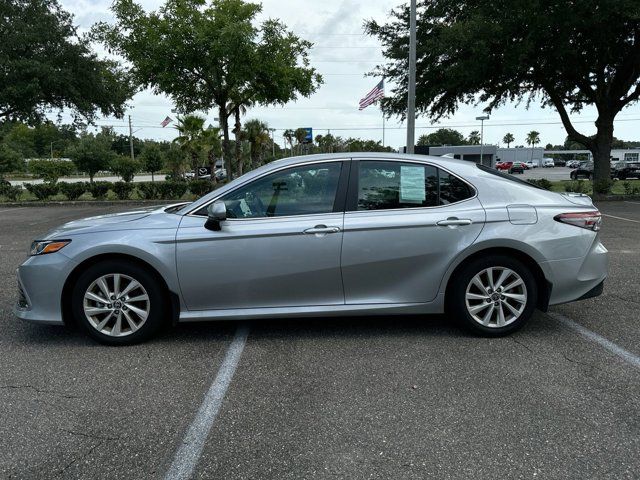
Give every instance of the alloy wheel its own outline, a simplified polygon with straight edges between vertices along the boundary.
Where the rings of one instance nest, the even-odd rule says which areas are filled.
[[[497,328],[506,326],[517,320],[525,309],[527,302],[527,290],[523,279],[514,271],[505,267],[493,267],[482,270],[473,277],[466,288],[465,299],[467,311],[476,322],[486,327]]]
[[[148,293],[140,282],[127,275],[116,273],[101,276],[90,284],[84,295],[83,307],[85,315],[91,326],[102,334],[114,337],[122,337],[132,334],[141,328],[148,318],[150,309],[150,301]]]

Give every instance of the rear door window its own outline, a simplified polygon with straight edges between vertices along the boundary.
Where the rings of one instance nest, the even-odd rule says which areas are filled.
[[[357,210],[371,210],[394,209],[424,207],[432,207],[454,203],[470,198],[474,195],[473,189],[459,178],[434,166],[415,163],[406,163],[391,161],[360,161],[357,183]]]

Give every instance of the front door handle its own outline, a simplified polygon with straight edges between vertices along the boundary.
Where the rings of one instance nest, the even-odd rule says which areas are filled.
[[[438,221],[437,224],[439,226],[463,226],[472,224],[472,220],[470,219],[460,219],[456,217],[450,217],[445,220]]]
[[[316,226],[305,230],[304,231],[305,234],[321,234],[338,233],[340,230],[340,228],[335,226],[317,225]]]

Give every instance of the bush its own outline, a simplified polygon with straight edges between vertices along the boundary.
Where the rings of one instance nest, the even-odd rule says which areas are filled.
[[[87,191],[87,185],[83,182],[59,182],[59,188],[60,192],[66,196],[68,200],[76,200]]]
[[[48,159],[35,159],[28,162],[28,168],[29,172],[47,182],[54,183],[62,176],[69,175],[75,172],[75,166],[71,161]]]
[[[140,196],[144,199],[149,199],[147,200],[155,199],[159,198],[159,194],[157,184],[153,182],[140,182],[136,184]]]
[[[552,186],[552,184],[549,180],[545,179],[530,179],[526,181],[529,183],[545,190],[551,190]]]
[[[100,181],[96,181],[98,182],[88,183],[87,189],[95,199],[99,199],[101,200],[105,198],[108,192],[113,186],[112,182]]]
[[[189,182],[189,191],[198,197],[200,197],[208,193],[213,189],[213,185],[210,180],[193,180]]]
[[[589,193],[589,186],[586,181],[580,180],[574,181],[566,182],[564,187],[566,192],[581,193]]]
[[[594,182],[593,187],[593,189],[594,193],[601,194],[609,194],[611,191],[613,185],[613,181],[610,179],[603,179],[605,180],[601,180]]]
[[[160,198],[165,199],[180,199],[186,192],[188,188],[186,182],[172,181],[165,181],[157,184],[157,191]]]
[[[11,201],[16,201],[18,197],[22,191],[22,186],[12,186],[9,181],[4,181],[0,180],[0,195],[5,197]]]
[[[53,183],[31,184],[28,183],[24,185],[27,190],[31,193],[39,200],[46,200],[53,196],[57,194],[59,189],[57,184]]]
[[[631,195],[636,193],[638,188],[634,186],[631,182],[627,181],[626,180],[623,184],[624,192],[627,195]]]
[[[119,176],[126,182],[131,182],[134,176],[140,169],[140,165],[138,161],[134,160],[129,157],[125,156],[115,156],[110,162],[109,167],[110,171]]]
[[[119,200],[125,200],[129,198],[135,186],[131,183],[123,182],[118,181],[113,184],[113,190]]]

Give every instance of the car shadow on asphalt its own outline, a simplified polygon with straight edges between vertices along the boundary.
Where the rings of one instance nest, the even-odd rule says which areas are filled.
[[[250,324],[250,340],[265,340],[289,338],[352,338],[357,339],[412,336],[459,338],[482,338],[463,329],[455,320],[445,314],[435,315],[360,316],[352,317],[321,317],[253,320],[245,322],[241,321],[220,321],[184,323],[164,328],[159,334],[145,343],[153,345],[186,344],[208,342],[229,342],[240,324]],[[24,323],[11,343],[24,344],[78,346],[102,346],[86,335],[82,330],[75,326],[55,326]],[[549,330],[549,322],[541,319],[539,313],[516,335],[534,333]]]

